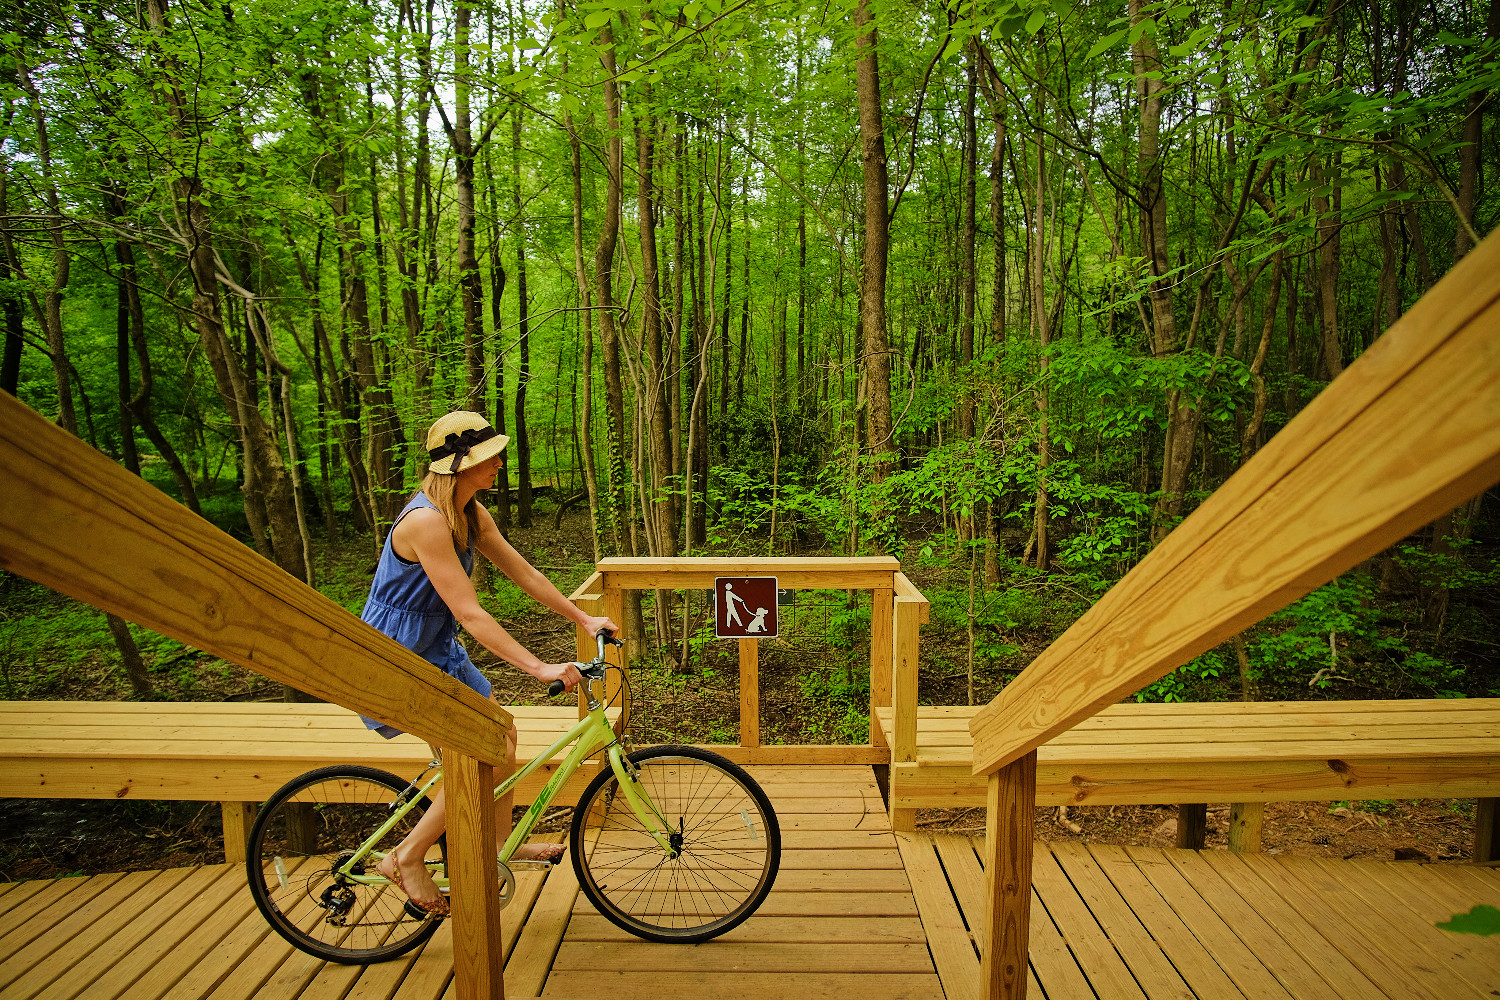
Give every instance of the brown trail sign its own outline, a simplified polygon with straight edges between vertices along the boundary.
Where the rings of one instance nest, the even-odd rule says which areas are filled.
[[[775,638],[778,634],[777,603],[778,581],[776,577],[717,577],[714,586],[716,638]]]

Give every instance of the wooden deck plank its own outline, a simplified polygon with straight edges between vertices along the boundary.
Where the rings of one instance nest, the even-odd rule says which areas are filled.
[[[834,829],[822,830],[799,827],[790,829],[782,827],[782,844],[784,852],[799,850],[897,850],[897,844],[894,834],[889,830]]]
[[[5,915],[51,885],[57,880],[38,879],[22,882],[11,882],[0,884],[0,920],[4,919]]]
[[[115,874],[86,879],[70,879],[66,881],[82,883],[67,894],[65,903],[56,901],[30,918],[5,928],[0,934],[0,952],[6,953],[0,963],[0,991],[4,990],[40,962],[68,944],[79,933],[107,916],[113,907],[151,880],[155,873],[145,872],[127,876]],[[24,911],[15,915],[24,918]]]
[[[236,974],[249,955],[270,936],[274,933],[250,900],[247,894],[225,910],[235,921],[218,943],[163,995],[162,1000],[199,1000],[210,995],[230,976]]]
[[[66,939],[65,933],[54,933],[52,929],[62,923],[75,922],[74,915],[121,878],[118,874],[89,878],[70,878],[38,883],[39,891],[26,894],[26,898],[0,921],[0,986],[20,975],[18,970],[53,950]],[[39,954],[30,946],[34,943],[42,950]],[[36,956],[28,960],[27,951]]]
[[[1070,947],[1056,921],[1042,904],[1038,894],[1033,886],[1030,914],[1031,922],[1028,942],[1030,970],[1048,997],[1092,997],[1095,993],[1077,957]]]
[[[261,992],[274,980],[281,982],[282,970],[290,964],[301,963],[304,967],[310,957],[301,953],[277,933],[272,932],[252,903],[246,899],[250,906],[251,919],[258,919],[268,932],[255,943],[241,939],[235,943],[248,948],[243,957],[230,972],[217,980],[206,1000],[247,1000],[260,997]],[[291,921],[299,926],[317,911],[316,900],[305,896],[292,909],[288,916]]]
[[[1438,968],[1461,975],[1475,995],[1489,995],[1494,985],[1500,984],[1500,943],[1488,950],[1468,947],[1478,942],[1460,942],[1457,937],[1438,930],[1435,923],[1450,917],[1416,886],[1410,885],[1398,873],[1380,870],[1376,865],[1346,863],[1338,864],[1329,859],[1308,859],[1321,871],[1323,882],[1340,885],[1363,901],[1367,922],[1385,924],[1397,947],[1424,951],[1431,955]],[[1414,964],[1414,956],[1402,964]]]
[[[1092,912],[1050,852],[1043,850],[1034,855],[1033,884],[1038,898],[1052,918],[1100,1000],[1119,998],[1143,998],[1145,994]]]
[[[965,835],[946,833],[934,833],[932,839],[953,894],[967,922],[972,925],[985,910],[985,885],[982,859],[975,850],[974,841]]]
[[[1274,927],[1208,867],[1198,862],[1194,852],[1131,847],[1123,850],[1200,939],[1247,996],[1277,996],[1268,979],[1299,1000],[1339,1000],[1341,995],[1316,969],[1284,940]]]
[[[800,974],[821,972],[879,975],[934,972],[926,943],[844,943],[826,939],[798,943],[782,942],[768,943],[714,940],[692,947],[638,941],[575,941],[570,934],[563,942],[553,962],[551,976],[569,972],[620,969],[668,974],[749,971]]]
[[[1497,891],[1500,891],[1500,872],[1493,869],[1466,865],[1426,864],[1420,867],[1429,870],[1451,885],[1465,897],[1474,899],[1474,903],[1495,902]]]
[[[212,884],[218,874],[199,870],[177,869],[157,873],[93,924],[72,937],[65,948],[55,952],[19,980],[7,987],[6,995],[21,1000],[34,996],[44,1000],[68,1000],[103,978],[128,954],[151,936],[174,912]],[[103,998],[112,997],[127,984],[105,979]]]
[[[1210,852],[1172,851],[1164,853],[1207,899],[1209,893],[1221,893],[1237,909],[1248,908],[1273,928],[1277,940],[1257,946],[1257,954],[1265,957],[1264,947],[1293,950],[1345,1000],[1359,1000],[1388,995],[1340,951],[1328,943],[1313,925],[1275,893],[1266,891],[1265,885],[1243,866],[1222,866],[1212,863]],[[1238,931],[1238,921],[1225,916]]]
[[[451,921],[443,921],[410,968],[390,1000],[439,1000],[450,987],[453,977],[455,951]],[[303,1000],[321,1000],[303,995]]]
[[[1198,997],[1246,998],[1252,1000],[1289,1000],[1289,995],[1206,906],[1202,906],[1195,891],[1179,879],[1183,904],[1196,899],[1200,905],[1192,914],[1191,925],[1151,882],[1138,865],[1117,845],[1089,845],[1086,849],[1102,872]],[[1224,964],[1242,964],[1254,972],[1254,987],[1239,986]],[[1054,852],[1071,850],[1075,845],[1053,844]],[[1227,957],[1220,953],[1225,950],[1232,953]]]
[[[889,849],[783,849],[780,865],[781,871],[811,869],[876,870],[885,869],[898,869],[902,867],[901,855],[893,844]]]
[[[803,942],[816,939],[820,934],[830,940],[850,943],[926,943],[922,922],[914,916],[833,916],[798,914],[784,915],[765,913],[762,909],[738,927],[714,940],[729,943],[735,942],[752,943]],[[637,940],[596,912],[575,909],[567,933],[568,941],[599,941],[620,942]]]
[[[1494,882],[1488,886],[1483,881],[1451,881],[1446,873],[1461,875],[1464,867],[1445,864],[1418,865],[1407,862],[1374,862],[1378,870],[1377,878],[1400,886],[1405,899],[1414,897],[1412,905],[1432,918],[1434,923],[1447,921],[1457,914],[1468,912],[1476,903],[1483,902],[1500,905],[1500,873],[1496,873]],[[1500,950],[1500,938],[1482,939]],[[1481,948],[1488,953],[1492,948]]]
[[[1438,962],[1430,955],[1391,939],[1388,929],[1371,923],[1371,915],[1334,904],[1348,894],[1339,881],[1328,879],[1321,868],[1307,859],[1281,859],[1258,854],[1216,852],[1206,855],[1222,870],[1239,866],[1250,869],[1268,888],[1277,893],[1362,971],[1385,990],[1400,989],[1405,996],[1441,1000],[1464,996],[1465,982],[1437,968]]]
[[[665,1000],[702,1000],[709,997],[768,998],[783,1000],[789,995],[822,1000],[943,1000],[942,987],[936,973],[916,974],[800,973],[792,977],[779,973],[750,970],[731,972],[691,972],[665,977],[658,973],[611,970],[594,970],[586,972],[561,973],[549,979],[543,998],[648,996]]]
[[[1084,997],[1092,995],[1093,990],[1053,918],[1042,905],[1033,884],[1028,945],[1028,988],[1043,990],[1047,996]],[[972,933],[984,934],[983,919],[988,910],[984,897],[985,887],[982,838],[947,834],[934,834],[933,839],[955,898]]]
[[[982,859],[976,848],[977,839],[957,834],[934,833],[933,839],[955,900],[972,935],[982,933],[982,928],[975,926],[988,910],[984,899],[985,881]],[[1031,996],[1043,995],[1034,963],[1028,962],[1027,977]],[[1033,891],[1033,912],[1039,912]],[[980,990],[984,986],[980,969]],[[1074,970],[1081,978],[1081,973],[1074,964]],[[1034,941],[1035,923],[1031,932]]]
[[[506,994],[541,995],[554,959],[563,940],[577,900],[580,896],[577,877],[571,865],[559,865],[551,871],[534,904],[505,967],[504,982]]]
[[[247,893],[243,866],[205,866],[204,872],[219,871],[214,880],[168,920],[151,936],[151,948],[135,948],[120,960],[110,973],[127,987],[119,995],[119,1000],[156,1000],[186,974],[195,963],[215,948],[233,921],[237,907],[231,908],[233,900]]]
[[[363,967],[362,973],[342,1000],[390,1000],[406,979],[415,963],[421,959],[425,949],[417,949],[396,959]]]
[[[1152,999],[1195,1000],[1195,993],[1152,935],[1082,844],[1058,844],[1050,846],[1050,852],[1118,951],[1146,995]],[[1211,993],[1206,995],[1229,997],[1235,992],[1225,979],[1219,986],[1228,988],[1223,994]]]
[[[948,1000],[980,1000],[980,958],[977,946],[952,893],[930,834],[903,833],[897,837],[921,918],[921,926],[931,950],[932,959]]]

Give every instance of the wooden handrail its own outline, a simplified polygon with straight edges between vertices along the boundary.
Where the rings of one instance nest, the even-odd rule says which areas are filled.
[[[510,714],[417,656],[10,396],[0,392],[0,465],[5,479],[0,494],[0,567],[320,698],[382,720],[451,751],[495,765],[504,762],[503,728],[511,726]]]
[[[884,736],[874,709],[892,704],[893,664],[901,662],[900,682],[910,687],[910,700],[915,704],[917,629],[928,617],[928,601],[900,570],[900,561],[892,557],[744,557],[705,556],[672,558],[609,557],[598,562],[594,571],[568,598],[590,614],[608,614],[627,629],[623,594],[630,590],[679,589],[711,589],[719,576],[775,576],[780,590],[869,590],[871,594],[871,682],[870,749],[884,747]],[[740,713],[739,748],[752,751],[760,748],[759,640],[745,637],[738,642]],[[580,632],[577,641],[580,660],[593,656],[594,639]],[[609,674],[609,697],[614,698],[619,681]],[[914,733],[914,707],[910,714]]]
[[[900,562],[892,557],[685,557],[666,559],[635,557],[613,557],[600,560],[595,568],[607,577],[609,585],[622,589],[710,589],[716,576],[777,576],[781,588],[871,589],[891,588],[893,575],[900,569]]]
[[[1058,734],[1290,603],[1500,480],[1500,233],[1482,242],[1293,421],[996,697],[972,722],[974,774],[994,774]]]
[[[455,950],[455,992],[459,1000],[500,1000],[504,995],[499,908],[494,889],[493,765],[504,765],[509,713],[382,634],[5,393],[0,393],[0,466],[6,478],[0,493],[0,567],[326,700],[383,720],[443,748],[449,804],[448,834]]]

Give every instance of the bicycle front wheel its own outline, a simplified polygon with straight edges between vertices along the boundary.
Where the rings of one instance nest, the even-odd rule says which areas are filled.
[[[321,959],[350,964],[365,964],[396,957],[428,940],[441,920],[411,906],[400,888],[383,880],[370,886],[355,879],[375,875],[378,858],[399,843],[422,816],[424,802],[415,802],[394,827],[345,875],[337,872],[366,839],[391,817],[397,796],[409,785],[389,772],[361,766],[333,766],[309,772],[284,785],[263,805],[252,828],[247,853],[248,880],[253,898],[270,925],[294,946]]]
[[[687,943],[709,940],[740,924],[757,909],[771,889],[780,866],[780,824],[764,792],[743,769],[719,755],[693,747],[661,746],[630,753],[637,789],[665,819],[676,857],[668,857],[638,818],[610,768],[597,775],[582,795],[571,822],[570,851],[581,889],[597,909],[617,926],[649,941]]]

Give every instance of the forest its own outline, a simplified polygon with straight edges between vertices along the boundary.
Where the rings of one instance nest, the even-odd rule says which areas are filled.
[[[447,409],[478,409],[511,438],[508,465],[488,501],[504,531],[564,530],[563,570],[607,556],[895,554],[934,603],[923,646],[924,700],[986,700],[1332,381],[1500,221],[1500,6],[1493,0],[1134,0],[1111,4],[1050,0],[685,0],[87,0],[33,0],[0,14],[0,299],[5,335],[0,386],[280,565],[357,611],[384,531],[426,468],[425,427]],[[1500,696],[1500,515],[1493,490],[1142,692],[1150,699]],[[68,664],[87,658],[129,698],[181,694],[183,648],[7,576],[0,583],[4,698],[69,696]],[[687,624],[689,595],[658,592],[628,610],[636,660],[672,676],[703,670],[712,657]],[[857,606],[816,624],[832,647],[859,643]],[[827,682],[857,716],[856,671]],[[480,588],[502,609],[514,597],[481,569]]]

